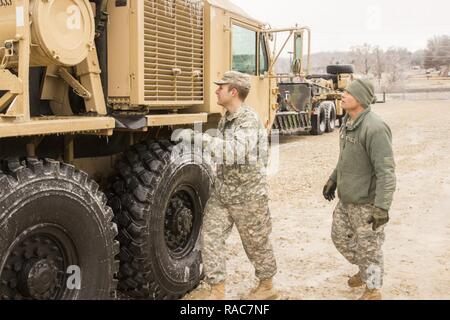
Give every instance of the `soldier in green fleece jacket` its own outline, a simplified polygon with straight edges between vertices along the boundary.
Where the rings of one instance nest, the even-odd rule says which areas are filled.
[[[349,287],[367,286],[361,298],[363,300],[376,300],[381,299],[381,290],[384,271],[382,245],[384,241],[384,226],[389,220],[389,212],[396,186],[395,165],[392,148],[392,136],[390,128],[381,118],[371,111],[370,105],[375,102],[373,85],[370,81],[358,79],[349,85],[343,94],[342,105],[347,113],[340,131],[340,154],[337,166],[323,190],[324,197],[330,201],[334,200],[336,188],[340,201],[333,214],[332,239],[339,252],[351,263],[359,267],[359,272],[348,280]]]

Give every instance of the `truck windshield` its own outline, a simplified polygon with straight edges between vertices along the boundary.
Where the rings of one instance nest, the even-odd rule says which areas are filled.
[[[233,70],[252,75],[256,75],[257,73],[256,56],[257,52],[256,40],[257,42],[257,33],[251,30],[237,25],[233,25],[232,32],[232,68]]]

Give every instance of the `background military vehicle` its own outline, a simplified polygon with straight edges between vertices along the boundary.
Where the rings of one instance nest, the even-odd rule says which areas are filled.
[[[320,135],[326,132],[334,131],[337,119],[340,125],[345,113],[341,106],[341,99],[343,90],[353,79],[354,67],[350,65],[328,65],[326,74],[310,74],[311,31],[307,27],[298,29],[295,33],[291,33],[293,40],[293,61],[290,74],[278,74],[277,79],[279,90],[278,100],[279,108],[272,128],[284,135],[296,134],[300,132],[309,132],[313,135]]]

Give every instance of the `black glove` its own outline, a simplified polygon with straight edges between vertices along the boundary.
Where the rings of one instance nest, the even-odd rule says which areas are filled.
[[[337,183],[334,181],[330,179],[324,187],[323,190],[323,195],[325,199],[331,202],[332,201],[335,199],[335,192],[337,188]]]
[[[372,224],[372,228],[374,232],[375,231],[382,226],[388,223],[389,221],[389,216],[388,211],[375,207],[374,208],[371,219],[369,220],[369,224]]]

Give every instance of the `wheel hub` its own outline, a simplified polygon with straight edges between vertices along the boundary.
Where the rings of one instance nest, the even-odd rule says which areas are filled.
[[[25,269],[24,270],[23,278],[26,279],[27,290],[33,298],[49,298],[49,293],[55,290],[57,285],[58,277],[58,270],[53,261],[49,261],[44,259],[45,260],[40,260],[34,263],[29,263],[30,267]],[[29,272],[24,271],[26,270]]]
[[[176,226],[177,232],[183,235],[184,236],[188,235],[192,227],[192,218],[193,220],[192,212],[189,208],[184,208],[182,209],[176,213],[177,218],[176,221]]]
[[[165,227],[165,237],[167,245],[172,252],[178,252],[183,251],[188,244],[193,230],[194,218],[193,206],[190,198],[188,194],[184,192],[178,192],[170,201],[166,212]]]
[[[65,277],[66,262],[64,258],[64,254],[55,240],[44,235],[36,235],[27,238],[19,242],[12,248],[1,273],[0,292],[0,298],[7,299],[57,299],[61,298]]]

